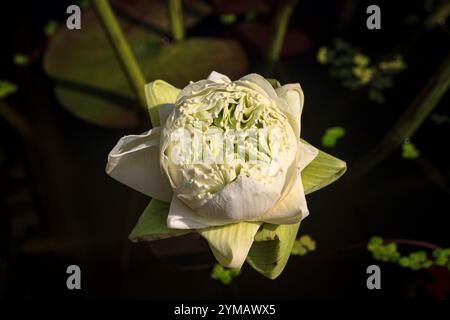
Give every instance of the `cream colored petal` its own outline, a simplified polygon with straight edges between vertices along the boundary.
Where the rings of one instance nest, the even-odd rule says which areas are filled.
[[[265,222],[275,224],[292,224],[300,222],[303,219],[309,214],[303,186],[302,181],[300,176],[296,181],[295,185],[290,192],[283,200],[278,203],[268,212],[262,217],[260,219]]]
[[[157,127],[141,135],[129,135],[121,138],[115,147],[113,148],[108,156],[108,162],[106,168],[106,172],[112,177],[122,183],[136,190],[156,199],[168,202],[172,199],[172,190],[166,177],[161,173],[159,159],[160,129],[161,128]]]
[[[199,229],[208,227],[213,226],[217,226],[232,223],[228,221],[212,219],[208,219],[198,215],[189,207],[185,204],[174,194],[170,206],[169,213],[167,217],[167,227],[174,229]]]
[[[307,166],[318,156],[319,152],[319,150],[313,146],[302,142],[300,142],[299,145],[299,150],[301,150],[301,152],[299,162],[299,166],[300,170],[302,170]]]
[[[311,163],[318,154],[318,150],[317,148],[299,141],[297,156],[297,167],[295,172],[291,168],[289,173],[296,176],[291,181],[292,185],[286,188],[288,194],[283,194],[278,203],[272,208],[258,219],[266,222],[270,222],[275,224],[292,223],[296,223],[308,215],[308,210],[307,208],[303,185],[300,173],[309,163]]]
[[[203,236],[207,240],[212,251],[219,263],[226,267],[233,268],[240,268],[244,262],[253,243],[255,235],[262,223],[260,222],[242,222],[224,226],[214,227],[198,230],[199,234]]]
[[[304,101],[304,97],[303,92],[299,84],[288,84],[276,89],[275,91],[280,99],[286,103],[279,103],[278,105],[282,112],[287,116],[290,123],[294,130],[296,137],[300,137],[301,127],[301,116],[303,108]]]
[[[191,98],[202,95],[206,90],[213,90],[216,88],[222,88],[227,85],[223,83],[218,83],[211,80],[205,79],[206,80],[202,80],[195,82],[193,82],[188,85],[182,89],[176,100],[176,104],[182,104],[186,99]]]
[[[164,126],[166,122],[173,110],[174,110],[175,106],[174,104],[163,104],[159,106],[159,120],[162,128]]]
[[[230,83],[231,81],[231,79],[227,76],[218,72],[214,71],[212,71],[210,75],[209,75],[207,79],[213,81],[217,83]]]
[[[221,190],[213,195],[207,202],[198,207],[192,207],[198,214],[206,218],[215,219],[222,218],[232,222],[253,220],[274,206],[280,197],[280,192],[284,183],[285,177],[283,176],[276,177],[273,183],[264,183],[252,178],[240,174],[234,181],[227,185]],[[190,201],[188,205],[192,205]]]
[[[277,98],[277,94],[272,86],[265,78],[260,75],[256,74],[253,73],[245,76],[235,82],[240,85],[250,88],[263,94],[270,98],[275,99]]]

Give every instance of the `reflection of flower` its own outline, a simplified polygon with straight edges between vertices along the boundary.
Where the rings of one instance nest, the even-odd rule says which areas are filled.
[[[195,230],[208,240],[215,256],[222,265],[233,268],[240,268],[245,260],[258,231],[264,223],[279,225],[297,224],[308,215],[304,186],[300,172],[318,156],[319,152],[316,148],[300,140],[300,121],[303,105],[303,93],[299,84],[290,84],[274,89],[268,81],[256,74],[248,75],[234,82],[224,75],[214,72],[207,79],[190,84],[181,91],[160,80],[145,86],[152,122],[161,125],[141,135],[124,136],[110,153],[106,170],[114,178],[158,200],[160,204],[151,203],[147,209],[154,214],[144,213],[130,238],[134,240],[162,238],[167,233],[181,234]],[[333,181],[345,171],[345,163],[329,155],[326,161],[320,151],[321,161],[311,173],[310,189],[317,189]],[[283,236],[282,232],[272,235],[276,241]],[[286,251],[289,256],[295,237],[295,232],[290,246]],[[165,206],[161,201],[171,203],[164,214]]]

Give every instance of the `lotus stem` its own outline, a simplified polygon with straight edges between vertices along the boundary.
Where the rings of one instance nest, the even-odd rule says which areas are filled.
[[[176,42],[182,41],[184,38],[183,16],[182,13],[182,5],[181,0],[168,0],[168,12],[169,18],[172,37]]]
[[[449,1],[445,1],[435,9],[429,16],[425,21],[425,27],[429,29],[432,29],[437,26],[445,24],[445,20],[446,20],[450,13],[450,3]]]
[[[287,28],[289,23],[290,17],[297,3],[297,0],[283,0],[278,7],[275,14],[272,24],[272,29],[270,37],[269,42],[265,56],[266,60],[270,62],[275,62],[279,60],[280,53],[284,40]]]
[[[146,108],[146,102],[144,88],[146,82],[143,74],[129,45],[122,31],[111,7],[107,0],[94,0],[93,4],[97,14],[102,24],[109,41],[112,46],[117,57],[121,64],[130,85],[141,107]]]
[[[353,179],[355,180],[362,176],[376,166],[388,156],[406,140],[413,136],[416,131],[422,124],[437,105],[448,89],[450,84],[450,55],[448,55],[428,82],[416,98],[403,114],[394,126],[388,132],[379,144],[366,155],[363,158],[353,172]]]

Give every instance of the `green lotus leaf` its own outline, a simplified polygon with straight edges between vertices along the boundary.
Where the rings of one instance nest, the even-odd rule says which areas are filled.
[[[44,57],[44,71],[55,81],[55,93],[61,104],[68,112],[85,121],[105,127],[130,127],[138,125],[137,103],[124,73],[93,9],[88,9],[83,12],[83,28],[76,32],[61,27],[52,38]],[[164,43],[161,39],[165,31],[166,21],[154,20],[161,15],[155,13],[165,10],[164,1],[150,1],[138,0],[133,2],[140,10],[133,9],[123,1],[114,1],[119,22],[147,80],[163,79],[176,86],[184,87],[187,83],[205,78],[212,70],[222,71],[233,77],[238,77],[244,74],[246,67],[246,55],[238,43],[231,40],[208,38],[192,38],[179,43]],[[201,17],[186,12],[187,19],[191,25]]]

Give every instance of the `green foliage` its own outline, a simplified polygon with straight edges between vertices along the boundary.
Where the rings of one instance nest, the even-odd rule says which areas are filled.
[[[237,20],[237,16],[234,14],[225,14],[220,16],[220,21],[224,24],[229,25],[235,23]]]
[[[225,268],[221,265],[219,264],[215,264],[211,273],[211,278],[217,280],[221,281],[224,285],[227,285],[231,283],[232,279],[237,277],[241,274],[241,270],[239,269],[233,269]]]
[[[54,35],[58,28],[59,27],[59,23],[57,21],[53,20],[49,20],[44,27],[43,31],[47,36],[51,36]]]
[[[320,64],[324,64],[328,63],[331,59],[330,54],[330,52],[327,47],[320,47],[317,53],[317,57],[316,55],[317,60]]]
[[[395,243],[391,243],[384,245],[383,243],[383,239],[379,237],[372,237],[368,243],[367,248],[372,254],[375,259],[385,262],[396,262],[400,259],[400,255],[397,250],[397,246]]]
[[[337,143],[338,139],[342,138],[345,134],[346,132],[344,128],[342,127],[337,126],[335,127],[327,128],[323,136],[322,137],[322,145],[325,147],[329,148],[334,147]]]
[[[405,141],[402,145],[402,157],[405,159],[417,159],[420,153],[419,152],[413,143],[409,141]]]
[[[291,255],[298,255],[303,256],[307,254],[309,252],[315,251],[316,249],[316,244],[315,240],[313,240],[311,236],[307,235],[303,235],[298,239],[294,242],[294,245],[291,252]]]
[[[14,55],[13,60],[15,65],[20,66],[28,64],[29,60],[29,58],[26,54],[18,53]]]
[[[10,82],[6,80],[0,80],[0,99],[4,98],[10,95],[15,93],[17,90],[17,86],[13,83]]]
[[[393,262],[397,263],[402,267],[414,270],[426,269],[434,265],[441,266],[449,266],[450,248],[442,249],[435,249],[431,256],[435,259],[430,259],[426,252],[422,250],[416,251],[404,256],[398,251],[397,244],[393,242],[385,243],[381,237],[375,236],[370,239],[370,240],[367,246],[368,251],[372,253],[373,258],[379,261],[386,262]]]
[[[357,90],[367,86],[368,90],[368,98],[374,102],[381,103],[385,102],[383,90],[393,87],[392,76],[407,68],[401,56],[397,55],[392,59],[384,60],[379,63],[374,63],[370,57],[364,54],[358,49],[341,39],[335,39],[333,48],[323,46],[319,48],[316,56],[318,63],[329,66],[331,76],[339,79],[344,87],[353,90]]]
[[[444,266],[448,264],[449,262],[450,252],[450,248],[445,248],[447,249],[437,249],[433,251],[433,256],[435,259],[435,264],[439,266]]]
[[[83,32],[74,32],[64,28],[51,39],[52,43],[44,57],[44,70],[55,82],[56,95],[65,109],[77,117],[94,124],[107,127],[132,127],[137,125],[139,121],[135,109],[134,96],[121,67],[96,17],[89,9],[83,15]],[[206,77],[213,70],[219,70],[234,79],[244,73],[246,66],[246,56],[239,44],[230,40],[207,38],[191,38],[179,43],[160,45],[160,37],[130,21],[120,20],[122,27],[127,30],[126,37],[147,80],[163,79],[175,86],[182,88],[192,80],[199,80]],[[153,16],[150,10],[144,10],[148,17]],[[93,48],[92,43],[96,44]]]

